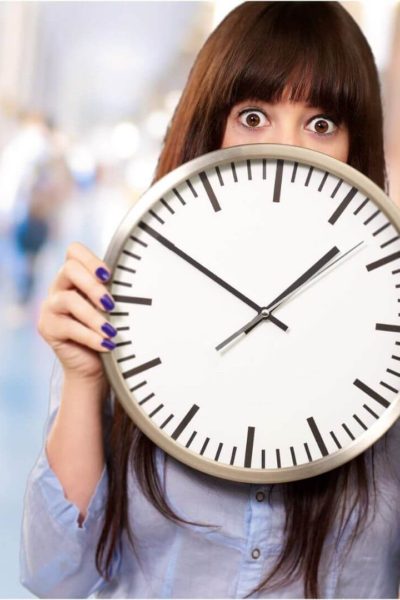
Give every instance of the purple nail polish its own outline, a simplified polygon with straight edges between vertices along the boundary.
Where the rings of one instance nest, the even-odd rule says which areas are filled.
[[[109,350],[111,350],[115,349],[116,346],[111,340],[107,339],[103,339],[100,345]]]
[[[106,311],[108,311],[112,310],[115,306],[115,305],[111,297],[110,296],[105,294],[100,299],[100,301],[103,307]]]
[[[113,326],[106,322],[106,323],[103,324],[101,328],[104,333],[109,337],[113,337],[117,335],[118,332],[117,331]]]
[[[98,278],[102,281],[104,282],[108,281],[110,277],[110,273],[104,268],[102,267],[100,267],[96,269],[95,273]]]

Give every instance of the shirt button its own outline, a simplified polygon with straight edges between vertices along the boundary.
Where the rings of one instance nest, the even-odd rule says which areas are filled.
[[[265,493],[261,491],[258,491],[256,494],[256,499],[259,503],[260,502],[264,501],[265,497]]]
[[[260,557],[261,553],[259,549],[257,548],[253,549],[253,550],[251,554],[253,559],[258,559]]]

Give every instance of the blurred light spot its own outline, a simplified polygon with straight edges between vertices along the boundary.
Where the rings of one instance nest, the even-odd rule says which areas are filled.
[[[138,159],[130,162],[127,166],[125,173],[125,179],[127,184],[130,189],[138,191],[141,193],[150,186],[154,172],[155,165],[156,163],[153,157],[148,157],[146,158]]]
[[[116,125],[112,133],[111,142],[113,150],[116,156],[121,159],[127,159],[132,157],[137,151],[139,146],[140,136],[138,129],[133,123],[127,122],[122,122]]]
[[[172,90],[166,94],[164,102],[165,106],[166,109],[171,116],[172,116],[178,103],[179,102],[182,91],[180,90]]]
[[[145,122],[146,130],[150,136],[154,139],[159,140],[163,138],[166,132],[169,123],[170,117],[169,113],[164,110],[157,110],[150,113]]]

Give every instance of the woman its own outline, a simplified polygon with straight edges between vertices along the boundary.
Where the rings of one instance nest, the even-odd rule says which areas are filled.
[[[399,467],[389,459],[398,449],[400,439],[397,425],[372,449],[335,471],[300,482],[272,486],[231,483],[199,473],[168,457],[137,430],[117,401],[113,408],[98,352],[112,350],[115,331],[105,320],[105,312],[114,306],[104,284],[109,277],[107,265],[77,242],[69,247],[66,261],[58,274],[42,307],[38,330],[56,353],[61,366],[53,380],[52,399],[46,446],[30,478],[26,499],[22,553],[24,585],[40,596],[87,596],[93,593],[108,597],[248,597],[397,597],[399,578]],[[345,10],[336,2],[248,2],[235,9],[207,40],[196,61],[166,137],[154,180],[186,161],[211,150],[243,143],[266,142],[293,144],[324,152],[359,169],[383,188],[385,184],[381,105],[378,78],[371,51],[359,28]]]

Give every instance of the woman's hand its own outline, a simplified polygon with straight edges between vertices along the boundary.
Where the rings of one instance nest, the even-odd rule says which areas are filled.
[[[72,380],[99,381],[104,378],[102,362],[98,353],[110,351],[114,345],[111,340],[117,333],[108,321],[106,313],[115,307],[110,295],[103,282],[107,281],[110,275],[108,267],[84,245],[74,242],[68,247],[65,261],[50,288],[48,297],[42,304],[37,328],[40,334],[52,348],[62,364],[65,376]]]

